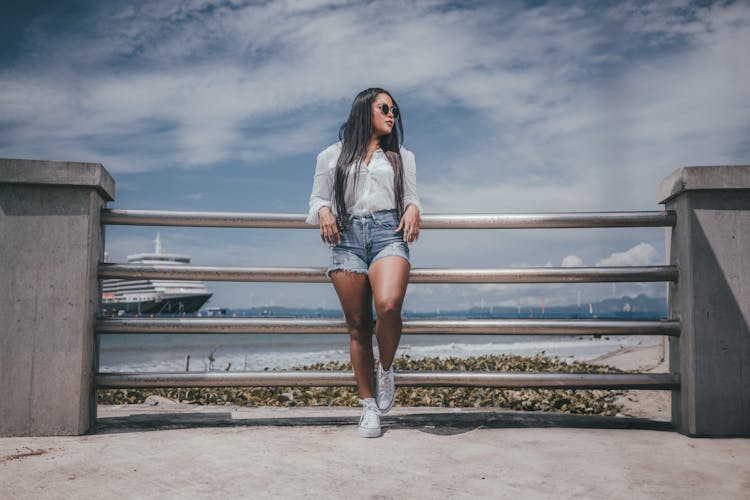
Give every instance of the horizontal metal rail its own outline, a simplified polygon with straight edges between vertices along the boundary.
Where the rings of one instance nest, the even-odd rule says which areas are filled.
[[[632,211],[630,212],[588,212],[509,214],[426,214],[421,217],[420,226],[426,229],[546,228],[638,227],[651,227],[674,226],[676,218],[675,211]],[[306,214],[172,211],[109,209],[101,209],[101,223],[115,225],[174,226],[251,228],[301,228],[312,229],[318,226],[305,223]]]
[[[654,374],[600,374],[540,373],[457,372],[451,371],[398,371],[395,375],[396,384],[402,386],[444,386],[467,387],[535,388],[594,389],[679,389],[679,375],[670,373]],[[221,387],[286,386],[356,386],[352,371],[265,371],[263,372],[186,373],[180,372],[142,373],[96,373],[94,382],[98,389],[115,388],[170,387]]]
[[[641,266],[639,267],[591,267],[537,268],[464,269],[456,268],[420,268],[411,270],[409,283],[550,283],[595,282],[630,282],[677,281],[678,271],[676,266]],[[325,283],[331,281],[325,275],[325,268],[319,267],[237,267],[179,266],[106,263],[100,263],[98,269],[98,278],[145,279],[171,279],[250,282],[292,282]]]
[[[675,320],[631,321],[604,320],[532,319],[408,319],[403,321],[403,334],[495,334],[526,335],[530,334],[551,335],[657,335],[680,336],[680,322]],[[100,333],[238,333],[316,334],[323,333],[346,333],[345,321],[336,319],[252,317],[224,318],[208,318],[183,317],[179,318],[106,318],[96,321],[96,331]]]

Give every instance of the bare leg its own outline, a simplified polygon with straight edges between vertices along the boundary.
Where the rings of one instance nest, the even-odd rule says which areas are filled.
[[[358,388],[359,394],[362,399],[374,397],[374,362],[372,340],[373,329],[372,306],[372,294],[367,274],[344,271],[332,271],[330,276],[339,298],[344,314],[350,337],[350,355]]]
[[[399,256],[388,256],[380,259],[371,265],[368,272],[375,303],[377,318],[375,326],[375,333],[378,340],[380,362],[384,370],[389,370],[394,357],[400,340],[402,328],[401,311],[408,282],[410,266],[408,261]]]

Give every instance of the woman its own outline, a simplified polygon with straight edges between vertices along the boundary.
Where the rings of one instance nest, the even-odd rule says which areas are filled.
[[[354,100],[348,119],[338,132],[340,141],[318,154],[307,223],[319,224],[322,240],[330,245],[327,274],[332,281],[342,306],[350,339],[350,354],[363,410],[358,433],[363,437],[376,437],[381,434],[379,415],[391,409],[395,394],[394,374],[392,364],[401,335],[401,311],[408,281],[410,266],[409,244],[418,239],[421,207],[416,188],[416,167],[413,153],[402,147],[403,129],[398,107],[390,94],[381,88],[370,88],[358,94]],[[373,377],[373,329],[378,341],[379,353],[377,376]],[[374,298],[377,320],[373,328],[372,303]]]

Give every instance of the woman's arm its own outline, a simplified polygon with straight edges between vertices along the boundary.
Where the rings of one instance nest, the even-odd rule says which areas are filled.
[[[404,195],[403,199],[404,207],[404,213],[398,226],[397,231],[404,229],[404,241],[411,243],[417,240],[420,232],[419,225],[421,210],[421,203],[417,192],[416,183],[416,166],[414,154],[407,150],[402,150],[402,159],[404,170]]]
[[[309,201],[309,211],[306,220],[307,224],[320,224],[319,212],[322,207],[326,207],[331,208],[331,194],[333,187],[333,181],[332,170],[329,165],[328,149],[318,154],[315,172],[313,186]]]
[[[416,181],[416,164],[414,155],[411,151],[403,150],[402,153],[402,158],[404,170],[404,196],[403,200],[405,209],[410,204],[414,205],[419,211],[420,214],[422,211],[421,203],[417,192]]]
[[[308,216],[305,221],[310,224],[318,224],[320,228],[321,239],[330,245],[340,243],[340,235],[336,219],[331,208],[331,194],[333,190],[334,177],[333,173],[335,169],[331,167],[331,147],[318,154],[312,192],[310,198]]]

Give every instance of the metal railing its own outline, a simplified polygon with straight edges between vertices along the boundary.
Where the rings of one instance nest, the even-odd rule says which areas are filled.
[[[428,386],[528,388],[606,389],[611,388],[644,389],[674,389],[679,386],[679,378],[673,374],[582,374],[560,373],[509,373],[426,371],[397,371],[394,378],[398,385],[417,386]],[[172,387],[205,387],[296,386],[356,386],[352,373],[337,371],[265,371],[261,372],[189,373],[117,373],[97,374],[95,382],[99,388]]]
[[[678,320],[643,320],[625,321],[580,319],[560,320],[538,319],[409,319],[403,321],[403,334],[600,335],[641,335],[680,336],[680,325]],[[678,374],[612,374],[512,373],[412,371],[396,373],[396,384],[414,386],[473,386],[514,388],[529,387],[582,388],[679,389],[680,383]],[[678,269],[674,266],[642,266],[638,267],[463,269],[451,268],[434,268],[412,269],[409,283],[553,283],[678,281]],[[675,213],[671,211],[574,213],[423,215],[419,227],[426,229],[466,229],[640,227],[675,226]],[[346,327],[343,320],[270,318],[100,318],[96,325],[97,334],[124,333],[345,333]],[[353,374],[349,372],[278,371],[274,372],[206,373],[95,373],[94,381],[98,388],[232,386],[355,386]],[[170,279],[255,282],[327,282],[323,268],[299,267],[229,267],[144,265],[101,263],[98,269],[98,278],[145,279]],[[305,223],[305,215],[293,214],[159,211],[102,209],[101,224],[125,225],[260,228],[318,228]]]
[[[545,335],[636,335],[679,336],[679,323],[674,320],[654,320],[624,321],[580,319],[565,320],[541,319],[408,319],[403,321],[403,334],[430,334]],[[240,334],[249,333],[299,334],[346,333],[344,320],[302,318],[296,319],[263,317],[259,318],[171,318],[106,318],[98,322],[97,329],[100,333],[232,333]]]
[[[409,283],[540,283],[629,282],[677,281],[677,266],[639,266],[641,267],[551,268],[460,269],[454,268],[424,268],[411,270]],[[154,279],[167,279],[256,282],[295,282],[322,283],[330,281],[325,275],[325,268],[309,267],[246,267],[176,266],[102,263],[98,269],[99,278]]]
[[[590,212],[515,214],[459,214],[455,215],[427,214],[420,217],[420,228],[431,229],[573,228],[620,227],[652,227],[675,226],[675,213],[671,211],[632,211],[630,212]],[[316,229],[318,227],[305,223],[305,214],[252,213],[168,211],[114,209],[103,209],[101,213],[102,224],[121,225],[171,226],[247,228],[277,228]]]

